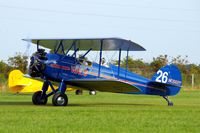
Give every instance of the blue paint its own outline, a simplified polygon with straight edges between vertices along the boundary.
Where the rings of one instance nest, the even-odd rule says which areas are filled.
[[[119,79],[123,82],[124,81],[128,81],[132,83],[132,85],[140,89],[142,91],[138,92],[125,92],[128,94],[141,94],[154,95],[167,96],[176,95],[180,90],[182,83],[181,75],[179,70],[178,69],[175,65],[168,65],[160,69],[164,72],[168,72],[169,74],[168,79],[172,81],[171,82],[167,81],[167,83],[159,83],[155,81],[156,79],[159,75],[155,73],[152,79],[148,79],[137,74],[129,71],[126,69],[117,67],[117,66],[110,64],[110,66],[109,67],[101,66],[100,75],[99,72],[99,64],[94,62],[93,61],[91,66],[90,66],[82,64],[74,57],[68,56],[64,56],[56,54],[47,54],[47,56],[48,60],[46,64],[46,68],[44,72],[45,77],[54,81],[63,83],[62,80],[66,81],[73,80],[88,79],[86,80],[94,79],[99,80],[97,79],[102,79],[115,80]],[[119,70],[121,72],[118,74]],[[74,60],[76,60],[75,62],[74,64]],[[54,65],[53,67],[51,66]],[[110,78],[112,79],[107,79]]]

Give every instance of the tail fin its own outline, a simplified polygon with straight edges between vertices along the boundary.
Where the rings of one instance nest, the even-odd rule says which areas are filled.
[[[179,92],[182,85],[182,79],[180,71],[177,66],[176,66],[172,64],[171,65],[167,65],[161,68],[153,75],[152,80],[153,82],[161,84],[164,84],[167,90],[167,94],[165,95],[175,95]]]
[[[23,86],[19,86],[19,83],[23,77],[23,73],[19,70],[14,70],[10,72],[9,75],[8,82],[8,86],[11,92],[18,92],[22,90],[23,88]]]

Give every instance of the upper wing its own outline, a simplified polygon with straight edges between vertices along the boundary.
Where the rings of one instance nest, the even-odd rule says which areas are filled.
[[[84,88],[90,90],[95,90],[109,92],[123,93],[134,92],[140,92],[140,89],[134,86],[120,81],[110,80],[99,80],[93,79],[95,80],[73,80],[67,81],[66,80],[67,84],[74,86],[81,87],[79,88]]]
[[[64,39],[23,39],[24,41],[28,41],[33,43],[35,44],[39,44],[39,45],[52,50],[56,48],[60,44],[62,43],[65,50],[71,47],[72,44],[74,44],[77,46],[74,46],[80,50],[87,50],[91,48],[94,51],[99,51],[101,46],[101,42],[103,44],[102,49],[104,51],[113,51],[121,49],[123,51],[145,51],[145,49],[143,47],[136,43],[129,40],[127,40],[119,38],[80,38],[70,39],[66,39],[62,38]]]

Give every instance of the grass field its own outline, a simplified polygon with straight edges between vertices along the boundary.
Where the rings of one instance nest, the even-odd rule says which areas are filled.
[[[160,97],[152,96],[124,95],[122,94],[106,93],[99,92],[96,96],[90,96],[85,92],[83,96],[78,96],[73,93],[68,93],[69,101],[69,106],[65,107],[55,107],[51,105],[51,99],[50,97],[47,106],[34,106],[31,102],[31,95],[18,95],[8,94],[0,95],[0,133],[21,133],[25,132],[44,133],[56,133],[60,132],[71,133],[81,132],[104,133],[111,132],[126,133],[124,132],[133,133],[158,133],[156,132],[165,133],[173,133],[177,132],[184,133],[200,133],[200,91],[182,91],[179,95],[170,98],[174,103],[174,107],[168,107],[166,101]]]

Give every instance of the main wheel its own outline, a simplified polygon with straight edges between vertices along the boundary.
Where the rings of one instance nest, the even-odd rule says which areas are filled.
[[[78,90],[75,91],[75,94],[78,95],[82,95],[83,93],[83,91],[78,89]]]
[[[54,95],[52,99],[52,104],[55,106],[66,106],[68,103],[68,98],[66,94],[64,93],[58,92],[55,94]]]
[[[42,97],[42,91],[38,91],[34,93],[32,97],[32,101],[34,105],[45,105],[47,102],[47,97]]]
[[[96,95],[96,91],[92,90],[90,92],[89,90],[89,95]]]

